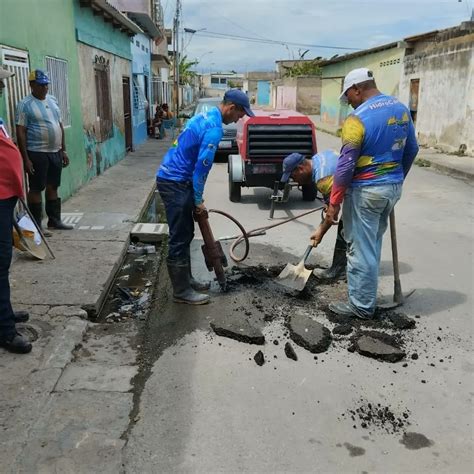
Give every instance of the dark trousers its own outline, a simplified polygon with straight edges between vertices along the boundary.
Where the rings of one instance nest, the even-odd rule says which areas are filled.
[[[194,202],[194,191],[192,182],[178,182],[157,178],[157,187],[165,207],[166,215],[169,228],[169,239],[168,262],[175,262],[182,261],[189,258],[190,245],[194,237],[194,222],[193,218]]]
[[[15,197],[7,199],[0,199],[0,339],[10,339],[15,333],[15,328],[14,317],[10,299],[9,272],[12,256],[12,246],[13,212],[18,198]]]

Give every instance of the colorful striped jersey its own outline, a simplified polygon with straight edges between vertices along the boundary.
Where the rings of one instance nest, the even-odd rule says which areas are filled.
[[[359,106],[344,122],[342,132],[342,145],[341,154],[339,158],[330,202],[334,204],[341,204],[347,187],[355,187],[401,183],[408,172],[418,151],[414,127],[408,109],[396,98],[383,94],[379,94],[369,99]]]
[[[193,182],[195,205],[202,204],[204,186],[213,163],[215,153],[223,134],[222,123],[222,116],[219,108],[214,107],[208,111],[192,117],[186,124],[185,128],[163,158],[163,162],[157,172],[157,177],[173,181],[184,182]]]
[[[60,125],[61,121],[60,110],[57,101],[54,96],[48,94],[44,100],[40,100],[31,95],[28,96],[18,103],[16,113],[16,124],[26,127],[26,134],[27,150],[39,152],[58,152],[62,147],[62,133]]]

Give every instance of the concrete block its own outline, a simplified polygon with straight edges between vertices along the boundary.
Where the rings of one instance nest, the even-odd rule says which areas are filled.
[[[161,241],[168,236],[169,232],[169,228],[167,224],[141,223],[137,223],[132,229],[130,236],[133,242],[135,240],[145,243],[153,243]]]

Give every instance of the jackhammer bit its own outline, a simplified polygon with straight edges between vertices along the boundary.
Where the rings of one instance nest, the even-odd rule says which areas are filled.
[[[193,214],[194,220],[198,223],[204,242],[201,248],[203,253],[206,265],[209,271],[214,271],[218,282],[223,292],[227,290],[227,285],[224,267],[228,266],[227,258],[224,253],[220,242],[215,240],[208,219],[209,215],[207,210],[203,210],[198,212],[194,211]]]

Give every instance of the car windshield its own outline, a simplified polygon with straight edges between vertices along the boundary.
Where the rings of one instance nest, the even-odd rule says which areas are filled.
[[[196,115],[200,113],[204,113],[208,112],[211,108],[216,107],[219,103],[219,101],[211,101],[209,102],[199,102],[196,107],[194,115],[195,114]]]

